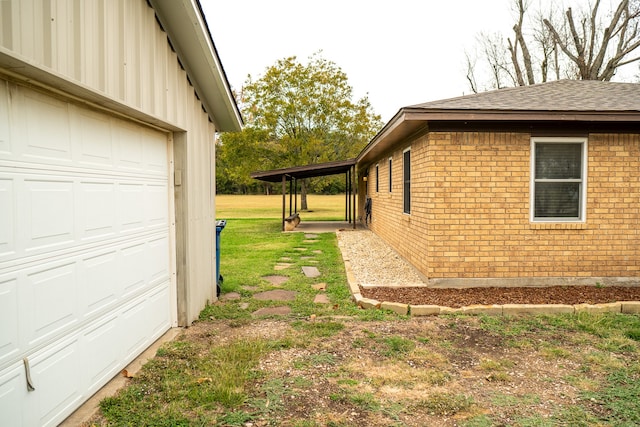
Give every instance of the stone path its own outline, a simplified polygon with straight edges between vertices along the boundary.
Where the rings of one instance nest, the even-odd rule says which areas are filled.
[[[318,255],[323,254],[321,250],[313,249],[313,244],[318,242],[318,234],[307,233],[302,243],[306,246],[292,248],[292,252],[285,256],[280,257],[274,266],[274,271],[283,272],[284,274],[278,274],[263,276],[262,279],[268,282],[272,287],[277,288],[281,287],[289,280],[290,276],[284,275],[286,271],[296,265],[296,261],[304,261],[305,265],[301,267],[302,272],[306,278],[320,278],[322,274],[319,268],[308,264],[316,264],[320,262],[314,258]],[[274,289],[258,292],[261,286],[242,286],[243,290],[251,292],[253,300],[284,302],[294,301],[299,293],[292,290]],[[271,307],[263,307],[251,313],[253,317],[280,315],[287,315],[291,313],[291,307],[286,305]],[[310,285],[317,293],[312,301],[316,304],[327,304],[331,303],[326,293],[327,283],[320,282]],[[221,296],[220,301],[237,301],[242,299],[241,293],[231,292]],[[249,302],[244,301],[239,304],[240,310],[247,310],[250,306]]]
[[[309,278],[315,278],[321,276],[320,272],[317,267],[311,266],[304,266],[303,265],[302,270],[305,276]]]
[[[261,300],[286,301],[292,301],[296,299],[297,292],[278,289],[276,290],[272,290],[256,293],[253,296],[254,299]]]

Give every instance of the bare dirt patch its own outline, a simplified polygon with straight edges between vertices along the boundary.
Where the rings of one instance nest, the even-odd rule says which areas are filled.
[[[522,331],[518,336],[521,341],[532,340],[530,345],[513,346],[505,336],[484,329],[480,319],[471,317],[460,319],[433,318],[377,322],[348,321],[345,328],[332,336],[309,339],[306,334],[286,321],[252,322],[235,328],[220,322],[199,324],[186,332],[191,340],[205,339],[209,343],[212,335],[224,337],[224,341],[257,337],[280,340],[293,337],[304,338],[305,344],[270,352],[259,363],[260,374],[251,386],[252,396],[240,410],[256,414],[248,425],[257,426],[277,425],[288,426],[301,425],[303,419],[318,425],[363,426],[460,426],[488,415],[496,425],[518,425],[531,417],[550,419],[564,409],[582,403],[580,386],[567,380],[585,368],[579,352],[592,350],[588,339],[579,336],[569,337],[545,336],[539,332]],[[568,350],[560,356],[548,357],[542,351],[546,338],[557,346],[573,349],[579,341],[576,358]],[[412,344],[404,348],[397,342]]]

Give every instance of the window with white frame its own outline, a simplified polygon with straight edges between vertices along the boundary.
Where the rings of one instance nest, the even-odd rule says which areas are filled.
[[[532,178],[531,193],[531,221],[585,221],[587,138],[541,138],[532,138],[531,151],[532,158],[531,163]]]
[[[403,212],[406,214],[410,214],[411,210],[411,152],[410,148],[403,151]]]
[[[389,172],[388,181],[388,191],[392,193],[392,157],[389,157],[388,160],[388,174]]]

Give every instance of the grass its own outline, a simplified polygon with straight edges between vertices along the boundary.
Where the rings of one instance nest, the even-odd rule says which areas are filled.
[[[282,216],[282,195],[248,195],[244,196],[230,195],[216,195],[216,215],[217,219],[242,218],[265,219],[270,218],[279,220]],[[300,212],[302,220],[326,221],[333,220],[344,221],[345,203],[345,195],[321,195],[309,194],[307,198],[309,210]],[[289,215],[289,197],[287,194],[285,204],[286,215]],[[300,198],[298,194],[298,210],[300,210]]]
[[[448,316],[413,319],[380,310],[359,310],[350,300],[342,260],[333,234],[320,234],[317,239],[307,239],[302,233],[280,233],[279,212],[271,218],[273,206],[265,207],[261,214],[254,196],[218,199],[220,217],[229,221],[222,235],[221,268],[224,276],[223,293],[238,292],[242,298],[210,304],[202,312],[199,321],[173,341],[163,345],[125,389],[101,402],[101,413],[88,425],[219,426],[418,426],[422,425],[465,426],[640,426],[640,317],[635,315],[582,313],[575,315],[507,317],[473,316]],[[289,277],[280,289],[297,291],[296,300],[283,302],[262,301],[252,298],[253,293],[275,288],[262,277],[278,273]],[[291,315],[274,318],[254,318],[252,311],[277,304],[291,307]],[[300,268],[310,262],[301,253],[312,255],[323,275],[319,279],[307,279]],[[322,280],[331,304],[314,304],[313,299],[318,292],[310,286]],[[274,271],[274,265],[289,257],[287,270]],[[323,213],[325,219],[340,213]]]

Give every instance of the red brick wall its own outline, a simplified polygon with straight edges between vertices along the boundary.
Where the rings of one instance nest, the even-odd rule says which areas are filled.
[[[375,161],[369,171],[369,193],[373,200],[373,221],[370,227],[429,278],[465,278],[630,277],[640,276],[639,226],[640,216],[640,135],[591,134],[588,138],[587,215],[586,223],[532,223],[529,216],[531,135],[523,133],[460,132],[432,132],[379,158],[380,192],[375,193]],[[402,214],[402,151],[410,145],[412,160],[412,202],[410,215]],[[390,193],[388,187],[388,158],[393,155],[393,187]]]

